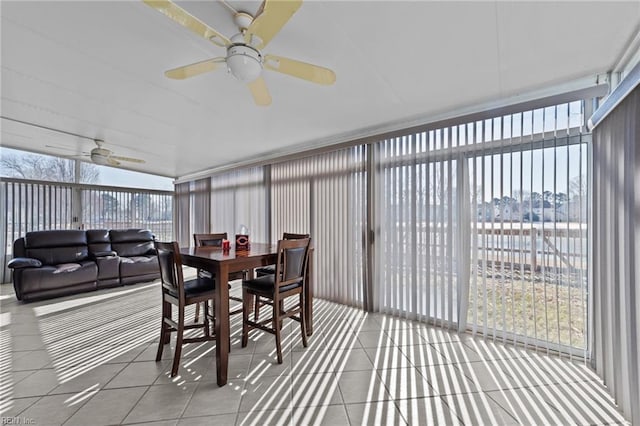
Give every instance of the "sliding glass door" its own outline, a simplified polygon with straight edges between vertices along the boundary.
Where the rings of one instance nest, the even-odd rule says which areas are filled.
[[[530,345],[542,346],[563,351],[586,350],[587,280],[587,208],[586,183],[587,145],[578,138],[557,138],[532,148],[525,145],[518,150],[476,156],[468,160],[473,190],[471,204],[475,218],[472,222],[472,266],[468,320],[471,330],[505,340],[513,340]]]
[[[579,354],[587,349],[586,326],[588,289],[587,222],[588,217],[587,164],[589,134],[583,132],[582,101],[389,139],[373,145],[375,170],[374,189],[374,308],[380,311],[483,334],[487,337]]]
[[[374,299],[375,310],[453,326],[458,323],[459,301],[459,278],[465,274],[464,268],[468,268],[468,247],[461,238],[460,222],[463,187],[460,179],[461,163],[454,154],[449,152],[433,155],[433,148],[442,136],[432,132],[384,141],[377,144],[376,200],[375,218],[376,222],[374,287],[376,291]]]

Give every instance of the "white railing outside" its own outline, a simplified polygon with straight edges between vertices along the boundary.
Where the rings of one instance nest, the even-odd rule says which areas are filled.
[[[173,240],[173,192],[132,188],[41,181],[10,178],[3,178],[0,182],[0,196],[2,208],[0,212],[0,253],[3,264],[1,277],[3,283],[12,281],[10,271],[5,265],[13,256],[13,241],[31,231],[59,229],[113,229],[142,228],[151,230],[158,240]]]

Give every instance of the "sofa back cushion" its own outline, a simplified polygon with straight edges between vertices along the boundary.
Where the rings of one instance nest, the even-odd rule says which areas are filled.
[[[91,253],[100,253],[112,251],[112,249],[109,230],[105,229],[100,229],[96,230],[90,230],[86,231],[89,251]]]
[[[25,237],[24,243],[25,247],[25,256],[40,260],[43,264],[50,265],[54,265],[62,263],[71,263],[86,260],[88,257],[88,249],[86,236],[86,232],[82,230],[50,230],[48,231],[40,231],[28,232]]]
[[[127,230],[112,230],[109,232],[110,236],[112,250],[116,251],[119,256],[124,257],[139,256],[154,253],[153,235],[150,230],[134,229],[129,229]]]

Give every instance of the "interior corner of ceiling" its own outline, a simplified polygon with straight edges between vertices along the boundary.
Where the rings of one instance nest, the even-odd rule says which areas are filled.
[[[640,21],[636,27],[629,40],[623,47],[621,52],[616,59],[616,60],[611,70],[615,73],[621,73],[621,78],[624,78],[636,64],[640,63]]]

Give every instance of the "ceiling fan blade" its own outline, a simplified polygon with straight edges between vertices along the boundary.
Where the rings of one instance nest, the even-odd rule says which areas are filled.
[[[77,150],[73,148],[54,145],[45,145],[45,147],[59,150],[70,151],[75,151]],[[90,154],[89,152],[83,151],[81,154],[69,155],[63,157],[68,158],[77,157],[79,158],[89,156]]]
[[[262,77],[258,77],[257,79],[247,84],[253,96],[255,103],[260,106],[266,106],[270,105],[272,100],[265,82]]]
[[[218,69],[220,63],[225,63],[225,57],[218,57],[203,61],[180,67],[166,71],[164,76],[174,79],[184,79],[188,78]]]
[[[62,146],[52,145],[45,145],[45,147],[50,148],[62,150],[72,151],[76,150],[74,148]]]
[[[137,163],[145,163],[145,160],[134,158],[119,156],[113,156],[113,155],[108,158],[118,161],[121,161]]]
[[[302,0],[264,0],[259,13],[250,25],[245,34],[245,42],[257,49],[263,49],[281,29],[302,4]]]
[[[219,46],[224,47],[230,44],[230,40],[171,1],[167,0],[143,0],[147,5],[155,9],[179,24]]]
[[[265,55],[264,60],[264,68],[323,85],[330,85],[334,83],[336,79],[335,73],[330,69],[307,63],[295,60],[274,55]]]
[[[113,158],[114,157],[110,157],[106,159],[108,165],[115,166],[119,166],[121,163]]]

